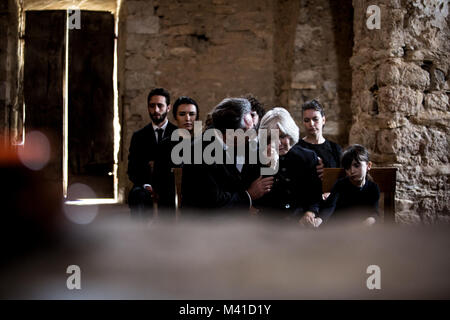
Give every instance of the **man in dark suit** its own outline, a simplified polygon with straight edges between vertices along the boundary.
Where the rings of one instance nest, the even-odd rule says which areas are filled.
[[[262,178],[248,173],[252,172],[246,162],[237,160],[239,156],[227,162],[226,158],[230,156],[229,150],[235,147],[234,143],[227,142],[226,133],[227,128],[234,130],[241,129],[245,131],[253,128],[251,113],[251,106],[248,100],[239,98],[228,98],[219,103],[212,112],[212,126],[205,131],[205,136],[212,128],[218,131],[211,143],[219,143],[218,150],[223,151],[223,157],[215,155],[213,162],[205,161],[203,153],[200,163],[185,165],[183,169],[182,200],[183,209],[242,209],[247,210],[252,207],[252,201],[261,197],[270,190],[273,181],[273,177]],[[198,143],[202,144],[200,148],[193,147],[194,152],[198,150],[203,151],[210,143],[206,142],[203,146],[203,139],[197,139],[194,144]]]
[[[157,202],[159,208],[174,208],[174,181],[170,166],[166,160],[170,155],[165,154],[171,150],[166,145],[170,144],[172,132],[178,128],[167,120],[167,115],[171,108],[169,92],[162,88],[156,88],[151,90],[147,98],[148,110],[151,122],[143,128],[135,132],[132,137],[129,150],[128,165],[128,176],[134,185],[129,194],[128,201],[131,211],[132,216],[137,217],[147,217],[151,214],[154,202]]]

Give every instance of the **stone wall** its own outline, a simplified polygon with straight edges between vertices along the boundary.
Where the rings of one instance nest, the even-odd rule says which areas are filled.
[[[241,95],[250,92],[267,101],[272,100],[273,77],[272,62],[272,30],[271,1],[227,1],[215,0],[211,2],[198,0],[180,2],[156,1],[126,1],[123,8],[127,11],[126,24],[125,99],[126,119],[130,120],[128,127],[133,129],[148,122],[146,106],[146,97],[150,88],[157,85],[168,88],[174,99],[180,95],[188,95],[198,100],[203,118],[221,99],[227,96]]]
[[[290,78],[286,80],[282,87],[281,100],[283,105],[288,105],[292,113],[300,124],[301,114],[301,104],[316,97],[324,106],[327,122],[324,128],[324,136],[344,146],[347,145],[349,128],[351,124],[351,111],[350,107],[352,71],[349,62],[352,53],[353,37],[352,23],[353,17],[353,9],[351,0],[337,1],[321,0],[317,1],[299,1],[299,8],[293,32],[295,37],[292,52],[292,66],[290,70]],[[301,131],[305,128],[301,125]]]
[[[0,135],[5,135],[5,129],[8,124],[6,101],[7,97],[6,95],[7,89],[8,84],[6,75],[7,71],[6,61],[7,57],[7,45],[8,41],[7,39],[8,7],[8,2],[1,2],[0,5],[0,63],[0,131]]]
[[[126,122],[124,118],[124,112],[125,82],[125,70],[126,34],[126,13],[122,6],[115,11],[115,17],[118,29],[117,45],[117,71],[118,109],[119,121],[118,125],[120,129],[120,141],[118,146],[119,152],[117,156],[118,163],[117,170],[117,179],[115,187],[115,193],[117,190],[118,201],[122,203],[126,201],[125,187],[128,183],[127,168],[125,165],[128,154],[129,141],[124,138],[127,137],[126,128]]]
[[[424,222],[449,221],[449,213],[450,195],[448,191],[448,177],[450,173],[449,156],[449,81],[450,47],[448,16],[448,2],[444,0],[412,1],[400,1],[388,0],[378,1],[377,5],[381,8],[381,29],[369,30],[366,26],[366,9],[373,1],[353,0],[355,15],[354,23],[355,37],[354,55],[351,60],[353,72],[352,98],[353,124],[350,133],[350,143],[361,143],[370,149],[375,164],[379,166],[398,166],[396,205],[397,212],[396,217],[398,222]]]
[[[125,49],[124,66],[122,158],[119,193],[126,194],[125,187],[130,187],[126,174],[126,159],[132,133],[149,122],[145,99],[151,87],[160,86],[167,88],[174,99],[181,95],[189,95],[199,102],[201,119],[205,119],[206,115],[219,101],[228,96],[239,96],[251,93],[268,107],[280,104],[291,110],[300,126],[299,108],[305,100],[320,97],[324,103],[329,121],[325,131],[333,140],[346,145],[350,119],[351,69],[348,62],[351,55],[352,41],[351,21],[352,17],[351,1],[346,1],[338,7],[333,1],[259,0],[244,1],[238,0],[192,0],[186,1],[128,0],[123,2],[122,9],[125,21]]]
[[[4,142],[9,141],[10,132],[12,109],[15,102],[16,93],[17,71],[17,47],[18,31],[17,6],[15,0],[9,0],[0,2],[0,88],[0,139]]]

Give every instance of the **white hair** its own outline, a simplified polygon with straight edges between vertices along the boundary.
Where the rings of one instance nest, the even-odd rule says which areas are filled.
[[[267,129],[269,135],[271,129],[279,129],[280,133],[289,136],[292,145],[296,144],[299,140],[300,132],[299,128],[290,114],[286,109],[280,107],[276,107],[268,111],[263,117],[260,122],[259,130],[263,129]]]

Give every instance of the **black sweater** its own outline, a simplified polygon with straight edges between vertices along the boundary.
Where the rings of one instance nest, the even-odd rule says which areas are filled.
[[[328,140],[321,144],[312,144],[305,141],[301,139],[298,143],[298,145],[313,151],[322,159],[325,168],[340,168],[341,147],[337,144]]]
[[[367,179],[363,187],[358,187],[352,184],[348,177],[346,177],[337,181],[333,187],[329,196],[322,207],[319,215],[322,220],[339,221],[352,219],[364,221],[363,220],[369,217],[373,217],[376,219],[378,216],[378,201],[380,196],[380,192],[377,184],[371,180]]]

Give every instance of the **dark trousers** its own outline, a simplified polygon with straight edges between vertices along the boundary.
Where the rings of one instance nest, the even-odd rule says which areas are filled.
[[[154,213],[154,201],[151,197],[150,192],[141,186],[135,186],[131,190],[128,196],[128,202],[131,213],[132,218],[143,220],[147,220],[153,217]],[[160,197],[158,203],[158,217],[170,219],[175,217],[175,211],[174,196],[169,195],[165,197]]]

